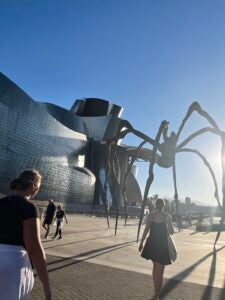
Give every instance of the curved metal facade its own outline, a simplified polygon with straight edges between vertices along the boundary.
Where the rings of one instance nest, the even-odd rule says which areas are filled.
[[[23,170],[27,168],[35,168],[39,170],[43,176],[43,183],[38,197],[45,200],[50,197],[56,200],[64,202],[81,203],[92,203],[95,185],[95,175],[80,171],[76,168],[79,155],[85,155],[87,151],[87,139],[85,135],[74,131],[63,125],[54,118],[42,107],[2,74],[0,74],[0,179],[0,193],[7,193],[10,180]]]
[[[120,116],[122,108],[105,100],[93,98],[77,100],[70,110],[48,103],[36,102],[9,79],[0,73],[0,188],[0,193],[8,193],[8,183],[23,170],[29,168],[37,168],[43,176],[43,183],[38,198],[45,201],[49,198],[66,203],[81,204],[102,204],[102,191],[104,183],[102,176],[103,161],[107,158],[101,141],[113,138],[121,121]],[[130,173],[128,183],[130,190],[136,199],[141,199],[140,189],[134,175]]]

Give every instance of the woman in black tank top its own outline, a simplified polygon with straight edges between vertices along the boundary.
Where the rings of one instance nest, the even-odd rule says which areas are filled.
[[[38,193],[41,183],[41,176],[37,170],[26,170],[10,183],[10,189],[13,190],[14,194],[0,199],[0,299],[5,300],[27,300],[32,289],[34,281],[33,276],[33,272],[30,260],[31,259],[43,286],[43,291],[45,295],[45,300],[51,300],[51,293],[45,259],[45,254],[41,243],[40,234],[40,221],[38,211],[36,207],[31,200]]]
[[[172,224],[172,220],[171,216],[163,211],[164,207],[164,201],[161,199],[157,199],[156,204],[156,210],[150,213],[143,234],[139,247],[139,251],[142,251],[141,256],[148,260],[152,260],[153,264],[153,279],[155,291],[155,295],[152,299],[158,299],[160,291],[162,286],[163,276],[165,265],[171,264],[168,246],[168,233],[173,234],[174,232]],[[149,235],[143,249],[143,244],[146,237],[149,232]]]

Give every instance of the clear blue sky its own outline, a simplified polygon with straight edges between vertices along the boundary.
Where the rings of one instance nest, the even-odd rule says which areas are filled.
[[[176,131],[190,104],[195,100],[216,119],[221,128],[225,127],[225,2],[217,0],[102,0],[26,0],[4,1],[0,0],[0,70],[14,81],[36,100],[54,103],[69,109],[76,98],[97,97],[109,100],[124,107],[123,118],[128,119],[135,127],[154,138],[161,121],[165,119],[170,121],[170,130]],[[178,191],[181,199],[188,195],[195,201],[214,204],[214,188],[207,171],[201,162],[190,154],[179,154],[177,162]],[[220,150],[219,139],[210,135],[198,139],[190,145],[202,151],[214,166],[221,189]],[[155,167],[155,180],[149,195],[157,193],[161,196],[173,197],[172,171]],[[207,124],[195,114],[188,123],[183,137]],[[147,177],[145,164],[140,162],[138,178],[142,187]],[[125,140],[130,144],[137,145],[138,140],[131,136]]]

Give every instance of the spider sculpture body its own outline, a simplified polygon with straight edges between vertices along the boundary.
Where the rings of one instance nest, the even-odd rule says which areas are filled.
[[[149,162],[149,171],[144,193],[141,212],[138,229],[137,238],[138,239],[142,222],[145,207],[148,196],[149,190],[154,179],[154,165],[157,164],[163,168],[173,168],[174,192],[174,198],[176,205],[176,214],[178,217],[178,195],[176,179],[176,155],[181,152],[188,152],[197,155],[204,163],[211,175],[214,184],[215,190],[214,196],[221,211],[221,223],[224,223],[225,211],[225,161],[221,158],[222,166],[222,183],[223,205],[220,204],[217,181],[214,172],[205,156],[198,150],[185,147],[190,141],[199,136],[208,132],[210,132],[220,137],[222,146],[221,155],[225,158],[225,132],[221,130],[211,116],[205,111],[201,107],[198,102],[193,102],[189,108],[186,115],[182,121],[177,133],[173,132],[168,136],[168,124],[167,120],[162,122],[154,139],[135,129],[131,125],[128,121],[122,120],[117,129],[116,134],[112,140],[107,140],[106,144],[107,158],[107,162],[105,166],[106,173],[104,191],[105,189],[105,205],[107,214],[108,226],[109,224],[107,206],[107,195],[106,197],[107,181],[110,180],[112,188],[112,195],[116,208],[117,214],[116,218],[115,233],[116,235],[119,211],[118,194],[118,190],[122,188],[124,205],[126,213],[125,224],[126,224],[127,217],[126,178],[136,159],[141,158]],[[126,172],[122,172],[118,160],[118,142],[131,132],[142,140],[139,146],[135,148],[128,148],[126,151],[126,157],[128,162],[128,166]],[[183,141],[179,143],[179,139],[184,126],[194,111],[196,112],[208,121],[210,126],[201,129],[193,133]],[[150,144],[153,148],[151,149],[142,148],[146,144]]]

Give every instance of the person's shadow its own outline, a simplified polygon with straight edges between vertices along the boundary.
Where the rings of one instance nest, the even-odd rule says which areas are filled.
[[[209,275],[208,284],[209,285],[211,285],[211,286],[207,286],[205,290],[201,299],[202,300],[206,300],[210,299],[211,291],[212,293],[212,284],[213,284],[215,276],[216,264],[216,255],[218,251],[220,251],[225,248],[225,246],[223,246],[216,250],[215,247],[212,252],[209,253],[192,265],[169,280],[168,281],[164,286],[160,294],[161,298],[165,297],[183,281],[195,268],[211,256],[213,256]],[[224,300],[225,298],[221,298],[221,300],[223,299]]]

